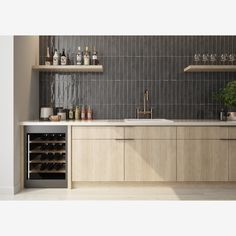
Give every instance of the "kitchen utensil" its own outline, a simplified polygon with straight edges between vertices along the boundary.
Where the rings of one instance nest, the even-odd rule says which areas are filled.
[[[60,121],[61,120],[61,116],[59,115],[51,115],[50,117],[49,115],[49,120],[52,121]]]

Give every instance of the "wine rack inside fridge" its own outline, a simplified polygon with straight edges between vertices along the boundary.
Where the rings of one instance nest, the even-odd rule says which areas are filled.
[[[31,126],[25,128],[25,187],[37,187],[42,188],[53,187],[57,188],[62,187],[67,187],[67,128],[63,126]]]

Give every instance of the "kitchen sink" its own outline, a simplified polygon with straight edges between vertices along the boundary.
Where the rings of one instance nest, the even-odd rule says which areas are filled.
[[[125,122],[133,122],[146,123],[157,122],[166,123],[170,123],[174,122],[174,121],[166,119],[124,119]]]

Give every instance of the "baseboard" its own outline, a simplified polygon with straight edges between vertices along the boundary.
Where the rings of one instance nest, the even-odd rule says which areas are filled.
[[[21,190],[21,184],[19,183],[15,185],[14,188],[14,194],[16,194],[20,192]]]

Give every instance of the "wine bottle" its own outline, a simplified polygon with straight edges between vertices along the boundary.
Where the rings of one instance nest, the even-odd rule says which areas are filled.
[[[92,61],[91,59],[92,63],[90,64],[94,65],[98,65],[99,63],[97,55],[97,52],[95,46],[93,52],[92,57]]]
[[[45,65],[51,65],[51,58],[50,53],[50,49],[51,48],[47,47],[47,54],[45,58]]]
[[[61,65],[66,65],[67,63],[67,58],[65,53],[65,49],[62,50],[61,61]]]
[[[78,47],[78,50],[76,58],[76,64],[78,65],[82,65],[83,58],[82,54],[81,49],[82,48]]]
[[[53,60],[53,65],[59,65],[59,54],[56,48],[54,53]]]
[[[83,58],[84,65],[90,65],[90,54],[88,48],[88,46],[86,46]]]

